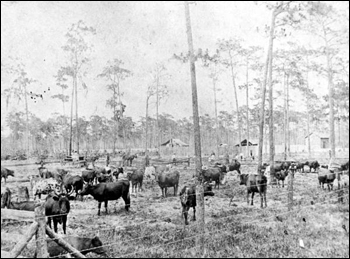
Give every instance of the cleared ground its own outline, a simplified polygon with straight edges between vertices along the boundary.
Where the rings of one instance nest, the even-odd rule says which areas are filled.
[[[237,181],[232,180],[224,186],[214,190],[215,197],[205,197],[205,257],[349,257],[349,200],[347,195],[344,203],[337,203],[338,193],[318,189],[317,174],[304,174],[296,173],[294,181],[294,205],[292,211],[288,211],[287,182],[284,188],[276,188],[268,187],[267,196],[267,208],[260,209],[260,195],[255,195],[253,206],[247,205],[245,187],[239,185]],[[105,215],[104,204],[101,209],[101,216],[97,216],[97,202],[89,196],[85,197],[85,201],[72,201],[68,222],[67,235],[92,237],[98,234],[110,255],[116,257],[201,257],[196,242],[197,231],[195,222],[191,220],[189,227],[185,225],[181,216],[182,210],[179,197],[174,195],[173,188],[168,188],[168,198],[161,198],[161,190],[157,184],[146,180],[142,192],[131,195],[131,207],[129,212],[125,212],[123,199],[109,202],[109,214]],[[4,166],[15,171],[15,178],[9,178],[6,186],[16,193],[18,185],[29,187],[29,182],[22,182],[32,174],[37,174],[38,165],[18,166],[11,166],[12,161]],[[28,223],[12,221],[4,221],[0,233],[22,234],[26,232]],[[192,177],[194,170],[180,165],[176,167],[180,172],[180,182],[179,191]],[[82,169],[70,165],[48,164],[47,168],[69,168],[73,174],[81,174]],[[10,251],[17,241],[1,238],[2,250]],[[21,255],[32,257],[34,253],[35,243],[33,239]],[[256,171],[255,166],[242,165],[242,174]],[[58,233],[63,234],[60,224]],[[192,208],[189,213],[191,219],[193,214]],[[3,191],[5,186],[3,180],[1,186]],[[89,253],[89,257],[97,255]],[[348,188],[344,194],[348,195]],[[199,215],[197,206],[197,219]]]

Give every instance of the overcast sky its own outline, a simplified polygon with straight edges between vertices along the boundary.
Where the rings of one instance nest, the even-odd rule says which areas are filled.
[[[19,58],[25,65],[28,76],[40,82],[30,86],[30,90],[37,93],[44,93],[44,99],[29,102],[29,110],[43,119],[47,119],[55,112],[62,112],[62,103],[50,96],[61,92],[55,84],[54,75],[60,67],[67,64],[67,58],[62,48],[66,41],[65,35],[72,24],[81,20],[96,29],[96,35],[88,41],[94,45],[86,81],[89,91],[80,90],[79,95],[79,115],[87,117],[96,114],[111,117],[113,112],[106,106],[106,101],[111,95],[106,89],[106,82],[97,77],[102,71],[108,60],[116,58],[124,60],[124,68],[133,71],[133,76],[121,83],[121,90],[125,93],[122,100],[126,107],[125,115],[137,120],[141,116],[145,116],[146,88],[151,81],[150,71],[157,62],[164,63],[171,78],[168,82],[170,97],[160,105],[160,112],[168,113],[177,118],[192,116],[191,92],[189,66],[170,59],[174,53],[187,52],[188,48],[186,34],[183,2],[75,2],[54,1],[34,2],[7,2],[1,1],[1,55],[2,63],[9,63],[8,56]],[[261,32],[270,19],[270,12],[263,6],[254,4],[254,2],[216,2],[198,2],[190,7],[194,42],[194,48],[214,50],[218,39],[227,39],[237,36],[243,38],[248,45],[260,45],[266,48],[267,40]],[[207,113],[213,116],[213,97],[210,80],[207,76],[207,71],[197,63],[197,79],[199,95],[200,114]],[[224,90],[219,93],[219,110],[233,111],[233,89],[225,71],[218,83],[218,87]],[[15,109],[24,111],[23,104],[14,102],[7,109],[2,95],[1,108],[1,124],[10,110]],[[11,85],[11,78],[2,75],[1,91]],[[241,92],[240,103],[245,104],[245,94]],[[238,84],[243,82],[245,76],[238,76]],[[66,114],[68,115],[69,107],[66,103]],[[342,6],[342,2],[336,2],[335,5]],[[326,92],[327,88],[320,90]],[[151,113],[155,111],[153,106]]]

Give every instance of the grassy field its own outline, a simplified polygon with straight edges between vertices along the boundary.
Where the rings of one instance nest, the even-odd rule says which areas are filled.
[[[253,206],[247,205],[245,187],[240,185],[234,180],[214,191],[215,197],[205,197],[205,240],[204,257],[345,257],[349,258],[349,198],[343,203],[337,203],[338,193],[318,189],[317,174],[302,174],[296,173],[294,181],[294,205],[292,211],[288,211],[287,183],[284,188],[273,188],[269,186],[267,192],[267,208],[260,209],[260,195],[255,195]],[[197,231],[195,221],[190,221],[190,225],[186,226],[181,216],[182,210],[179,197],[174,195],[172,187],[168,189],[168,198],[162,198],[159,186],[151,181],[146,181],[142,192],[135,194],[131,194],[131,207],[129,212],[125,212],[123,199],[109,202],[109,214],[105,215],[104,204],[101,209],[101,216],[97,216],[97,202],[89,196],[83,201],[71,201],[71,211],[68,217],[67,235],[93,237],[98,234],[109,253],[110,257],[200,257],[201,253],[196,245],[196,238],[200,235]],[[29,182],[22,182],[32,174],[37,174],[38,165],[14,166],[7,163],[6,167],[15,171],[15,178],[9,178],[7,185],[15,194],[18,185],[25,185],[29,187]],[[1,232],[21,235],[26,232],[28,223],[12,221],[4,221],[1,227]],[[191,178],[194,171],[181,165],[176,167],[180,172],[180,182],[179,191]],[[16,240],[6,240],[1,238],[1,249],[9,252],[15,244]],[[33,257],[36,242],[32,240],[21,255]],[[73,174],[81,174],[82,169],[75,167],[70,167],[67,163],[64,167],[70,169]],[[255,167],[249,166],[242,166],[242,173],[247,173],[255,171]],[[59,164],[47,164],[48,168],[63,167]],[[64,235],[60,224],[59,225],[59,234]],[[192,208],[189,213],[191,220],[193,213]],[[89,257],[98,256],[90,252]],[[5,186],[3,181],[1,185],[3,191]],[[233,202],[228,206],[232,197]]]

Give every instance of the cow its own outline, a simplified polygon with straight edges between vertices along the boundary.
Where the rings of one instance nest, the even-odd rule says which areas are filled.
[[[66,194],[58,194],[53,191],[52,190],[46,198],[45,207],[45,216],[47,216],[47,225],[51,228],[52,228],[51,224],[51,220],[53,220],[54,228],[55,233],[57,233],[57,223],[62,224],[62,226],[64,234],[66,234],[66,227],[67,217],[70,211],[70,203],[68,198]]]
[[[236,170],[240,175],[241,171],[240,173],[240,168],[241,164],[240,163],[237,159],[233,159],[231,162],[231,163],[228,167],[228,168],[230,172]]]
[[[316,160],[317,161],[312,161],[310,162],[308,161],[304,164],[307,165],[310,167],[310,172],[312,171],[311,169],[314,169],[315,173],[320,166],[319,162]]]
[[[130,182],[131,182],[132,192],[135,190],[135,193],[137,193],[138,186],[140,192],[142,190],[142,186],[145,170],[144,168],[140,168],[140,169],[133,170],[133,171],[127,174],[127,176]]]
[[[92,184],[96,176],[96,174],[95,170],[84,170],[83,172],[82,170],[82,175],[83,181],[89,184]]]
[[[256,192],[260,194],[261,202],[261,208],[263,208],[263,201],[265,201],[265,207],[267,207],[266,196],[267,184],[267,180],[266,176],[261,173],[257,175],[251,174],[240,174],[240,181],[241,179],[240,185],[246,185],[247,189],[247,202],[249,206],[249,194],[252,193],[252,197],[251,204],[252,206],[253,204],[254,193]]]
[[[227,167],[224,165],[218,162],[217,161],[214,165],[214,167],[216,167],[220,168],[221,172],[223,173],[227,173]]]
[[[97,180],[99,183],[106,182],[113,182],[113,178],[111,174],[101,174],[97,176]]]
[[[20,201],[28,201],[29,199],[29,192],[27,187],[25,186],[18,186],[18,193],[17,202]]]
[[[36,206],[34,201],[30,201],[12,202],[11,200],[11,196],[12,194],[9,188],[6,188],[5,192],[1,194],[1,208],[3,208],[19,210],[34,211]]]
[[[338,173],[333,173],[335,172],[321,167],[318,172],[318,179],[320,188],[324,189],[324,184],[328,184],[327,185],[329,191],[333,190],[333,183],[336,178],[336,174]]]
[[[185,225],[188,225],[188,212],[191,207],[193,208],[193,221],[197,220],[195,215],[196,209],[196,187],[195,185],[191,185],[189,186],[185,185],[182,189],[179,195],[182,207],[182,215],[185,219]],[[204,190],[204,196],[214,196],[214,194],[212,190],[212,184],[206,182],[203,184]]]
[[[65,189],[69,196],[74,190],[76,194],[76,196],[77,198],[79,191],[83,189],[84,182],[82,177],[78,175],[65,175],[62,181],[62,185],[63,185]]]
[[[281,171],[275,172],[275,179],[276,177],[278,187],[280,187],[280,181],[282,181],[282,188],[284,188],[284,182],[286,178],[288,175],[288,170],[285,170]]]
[[[40,167],[38,168],[39,172],[39,176],[44,179],[53,178],[54,176],[54,174],[46,168],[44,167]]]
[[[180,175],[179,171],[175,170],[176,171],[166,171],[166,170],[159,172],[159,169],[157,172],[157,170],[160,167],[156,167],[156,173],[155,178],[156,181],[160,187],[162,191],[162,197],[166,197],[167,193],[167,188],[170,187],[174,187],[174,196],[176,196],[178,189],[179,179]]]
[[[132,166],[132,163],[133,159],[137,158],[137,155],[135,154],[131,155],[125,154],[122,156],[123,162],[123,166]]]
[[[84,255],[85,255],[91,252],[101,255],[106,258],[107,256],[108,258],[107,252],[103,246],[103,245],[99,237],[90,238],[84,237],[70,236],[66,236],[62,238],[73,247],[79,251]],[[50,257],[57,257],[61,255],[64,255],[68,253],[63,247],[59,245],[53,240],[49,239],[48,241],[47,239],[47,249]],[[35,253],[34,258],[36,258],[36,254]]]
[[[4,178],[4,181],[6,185],[6,180],[8,176],[10,176],[14,177],[14,171],[6,168],[2,166],[1,167],[1,179]]]
[[[216,186],[219,190],[220,183],[223,181],[224,177],[224,173],[220,170],[222,169],[216,167],[212,168],[208,168],[204,166],[202,169],[202,173],[204,181],[208,181],[210,182],[215,181],[215,188]]]
[[[306,162],[297,162],[296,164],[296,168],[300,173],[304,173],[304,165],[306,165]]]
[[[98,216],[100,216],[100,211],[102,201],[105,203],[106,214],[108,214],[107,205],[108,207],[108,200],[116,200],[122,197],[125,203],[125,208],[127,212],[130,207],[130,200],[129,187],[130,185],[128,180],[120,180],[116,182],[105,183],[101,183],[94,186],[89,184],[85,185],[83,189],[80,193],[82,196],[90,194],[94,197],[94,199],[98,201]]]
[[[35,179],[31,179],[31,183],[33,187],[32,186],[32,191],[34,199],[38,196],[39,199],[41,199],[41,195],[44,194],[48,194],[52,191],[54,190],[57,191],[61,191],[61,184],[56,181],[56,180],[51,178],[47,179],[37,179],[33,178]]]

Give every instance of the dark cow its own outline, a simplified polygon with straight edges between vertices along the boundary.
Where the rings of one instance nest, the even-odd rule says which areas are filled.
[[[240,173],[240,167],[241,165],[239,161],[235,159],[233,160],[232,160],[230,165],[228,167],[230,172],[234,171],[235,169],[240,175],[241,171]]]
[[[95,170],[89,170],[91,169],[82,171],[82,177],[84,181],[85,182],[89,184],[92,184],[96,176],[96,174]]]
[[[304,167],[306,164],[306,162],[297,162],[296,164],[296,168],[300,173],[304,173]]]
[[[254,193],[256,192],[260,194],[261,202],[261,208],[263,208],[263,202],[265,199],[265,207],[267,207],[266,197],[267,183],[267,179],[265,175],[261,174],[256,175],[250,174],[240,174],[240,185],[246,185],[247,187],[247,202],[249,206],[249,194],[252,193],[252,197],[251,204],[252,206],[253,204]]]
[[[333,190],[333,183],[336,178],[337,174],[335,172],[321,167],[319,170],[318,175],[318,179],[320,187],[320,188],[324,189],[324,184],[328,184],[327,185],[329,191]]]
[[[227,173],[227,167],[224,165],[218,162],[217,161],[214,165],[214,167],[216,167],[220,168],[221,172],[223,173]]]
[[[314,161],[308,162],[308,161],[304,164],[307,165],[310,167],[310,173],[312,168],[316,172],[320,166],[319,162],[318,161]]]
[[[101,202],[105,203],[106,214],[108,214],[107,205],[108,207],[108,200],[116,200],[122,197],[125,203],[125,208],[128,212],[130,205],[130,200],[129,187],[130,185],[128,180],[120,180],[116,182],[105,183],[101,183],[94,186],[90,185],[85,185],[83,189],[80,193],[82,196],[90,194],[94,197],[94,199],[98,201],[98,214],[96,215],[100,215]]]
[[[50,228],[52,228],[51,224],[51,220],[53,220],[54,228],[54,230],[57,234],[57,223],[62,224],[64,234],[66,234],[66,225],[68,213],[70,212],[70,203],[68,198],[66,194],[57,194],[53,191],[49,193],[50,194],[46,197],[45,208],[45,214],[48,218],[47,223]]]
[[[280,187],[280,181],[282,181],[282,188],[284,188],[284,183],[285,179],[288,175],[288,170],[285,170],[281,171],[275,172],[275,179],[276,177],[278,187]]]
[[[133,159],[137,158],[137,155],[136,154],[130,155],[125,154],[125,155],[122,156],[123,161],[123,165],[126,166],[132,166],[132,163]]]
[[[167,171],[157,172],[157,168],[156,167],[156,172],[155,179],[162,191],[162,196],[165,197],[166,197],[167,193],[167,188],[170,187],[174,187],[174,196],[176,196],[178,189],[179,179],[180,175],[179,171]]]
[[[103,255],[105,258],[108,257],[106,250],[103,247],[103,245],[99,237],[90,238],[73,236],[67,236],[62,238],[73,247],[79,251],[84,255],[85,255],[91,252],[101,255]],[[48,252],[50,257],[57,257],[61,255],[64,255],[68,253],[62,246],[58,245],[55,241],[50,239],[51,240],[47,240],[47,246]],[[34,257],[35,259],[36,257],[36,253]]]
[[[128,173],[127,176],[130,182],[131,182],[132,192],[135,190],[135,193],[137,193],[138,186],[140,192],[142,190],[142,186],[145,170],[144,168],[139,168],[141,169],[137,169],[132,172]]]
[[[76,194],[76,198],[78,196],[78,192],[83,189],[84,182],[82,177],[78,175],[65,175],[62,183],[68,194],[69,196],[74,190]]]
[[[215,181],[215,188],[216,186],[219,190],[220,183],[223,181],[224,177],[224,173],[221,170],[220,168],[205,168],[205,166],[202,170],[202,173],[204,181],[208,181],[209,182]]]
[[[11,202],[11,196],[12,194],[9,188],[6,188],[6,191],[2,194],[1,195],[1,208],[3,208],[19,210],[34,211],[35,207],[35,202],[33,201]]]
[[[190,186],[184,186],[181,191],[179,195],[180,195],[180,199],[182,207],[182,215],[185,219],[185,225],[188,225],[188,212],[191,207],[193,208],[193,221],[197,220],[196,219],[195,215],[196,209],[196,188],[195,184]],[[214,194],[212,190],[212,184],[208,183],[204,183],[203,185],[204,189],[204,196],[214,196]]]
[[[113,178],[111,174],[99,174],[97,177],[97,181],[100,183],[107,182],[113,182]]]
[[[1,168],[1,180],[3,177],[6,185],[6,180],[8,176],[10,176],[14,177],[14,171],[3,167],[2,165]]]

